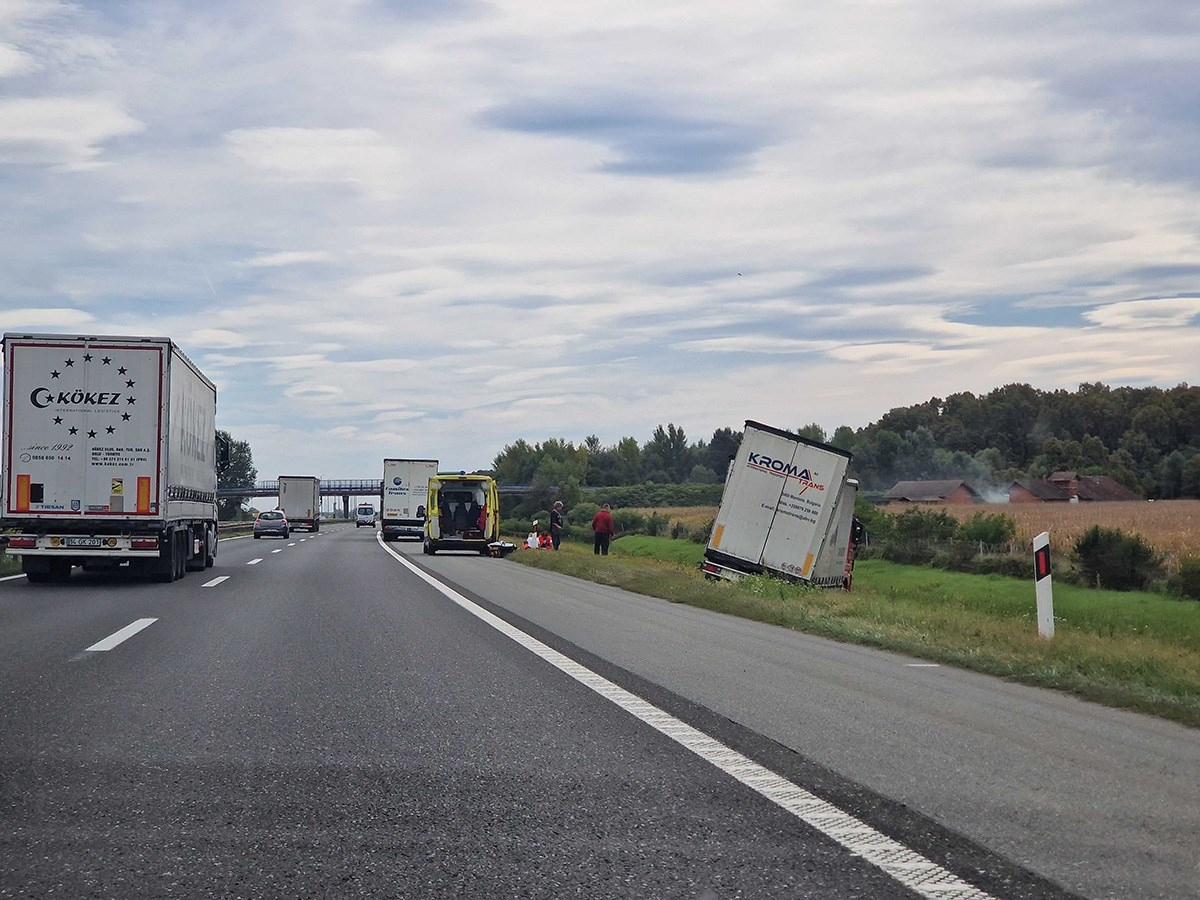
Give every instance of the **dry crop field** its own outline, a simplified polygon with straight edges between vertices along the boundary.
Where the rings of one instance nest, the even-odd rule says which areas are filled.
[[[653,513],[667,518],[669,523],[680,522],[689,528],[695,528],[707,525],[715,518],[717,511],[717,506],[697,506],[695,507],[654,507],[636,508],[635,511],[647,516]]]
[[[1200,555],[1200,500],[1108,502],[947,505],[932,508],[943,509],[960,520],[966,520],[978,513],[1006,515],[1016,521],[1018,544],[1030,548],[1034,536],[1043,531],[1050,532],[1052,546],[1062,552],[1073,546],[1088,528],[1094,525],[1138,534],[1167,558],[1168,566],[1175,570],[1180,558]],[[693,528],[704,526],[715,518],[717,506],[667,507],[638,509],[645,515],[654,513]],[[884,508],[889,514],[898,515],[904,512],[906,505],[894,504]]]
[[[1048,530],[1052,545],[1062,551],[1072,546],[1093,525],[1139,535],[1166,558],[1173,569],[1184,556],[1200,556],[1200,500],[1171,500],[1166,501],[988,504],[965,505],[949,504],[942,507],[959,520],[966,520],[978,513],[1006,515],[1016,521],[1018,542],[1027,548],[1038,533]],[[891,514],[903,513],[904,506],[891,505],[885,509]]]

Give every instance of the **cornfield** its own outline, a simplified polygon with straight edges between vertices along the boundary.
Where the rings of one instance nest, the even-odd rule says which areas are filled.
[[[1089,528],[1096,525],[1139,535],[1163,556],[1170,571],[1177,571],[1179,560],[1188,557],[1200,557],[1200,500],[1163,501],[989,504],[960,505],[950,504],[939,507],[961,521],[969,519],[978,513],[1007,515],[1017,523],[1017,547],[1029,549],[1035,536],[1043,531],[1049,531],[1052,547],[1059,553],[1068,552]],[[716,507],[664,507],[638,510],[648,515],[652,512],[693,529],[706,525],[716,517]],[[889,514],[898,515],[908,508],[900,503],[884,508]]]
[[[948,513],[961,521],[980,513],[988,515],[1003,514],[1016,521],[1018,546],[1029,548],[1035,536],[1044,531],[1049,532],[1052,547],[1061,552],[1068,551],[1089,528],[1096,526],[1139,535],[1164,557],[1169,569],[1176,570],[1180,558],[1200,556],[1200,500],[1174,500],[1166,501],[987,504],[964,505],[948,504],[943,507]],[[886,511],[893,514],[902,512],[904,507],[892,505]]]

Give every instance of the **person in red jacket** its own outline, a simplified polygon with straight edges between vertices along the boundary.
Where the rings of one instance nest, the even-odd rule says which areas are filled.
[[[592,522],[594,533],[594,554],[599,555],[607,555],[611,538],[615,532],[614,522],[610,510],[609,504],[605,504],[594,516]]]

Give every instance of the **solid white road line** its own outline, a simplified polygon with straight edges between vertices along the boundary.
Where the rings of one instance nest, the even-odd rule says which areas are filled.
[[[875,866],[920,896],[937,900],[993,900],[992,896],[849,814],[597,674],[513,626],[420,569],[377,537],[381,546],[404,566],[459,606],[606,699],[652,727]]]
[[[20,573],[22,574],[12,575],[0,578],[0,582],[4,582],[21,578],[25,577],[24,573]]]
[[[203,584],[202,587],[207,588],[216,586],[229,579],[229,575],[217,577]]]
[[[155,622],[158,618],[143,618],[136,621],[87,648],[84,652],[101,652],[110,650]]]

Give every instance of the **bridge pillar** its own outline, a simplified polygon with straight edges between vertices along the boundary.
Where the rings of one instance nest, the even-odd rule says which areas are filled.
[[[342,498],[343,510],[343,514],[342,518],[348,519],[350,516],[349,512],[350,506],[350,499],[349,495],[343,495]]]

